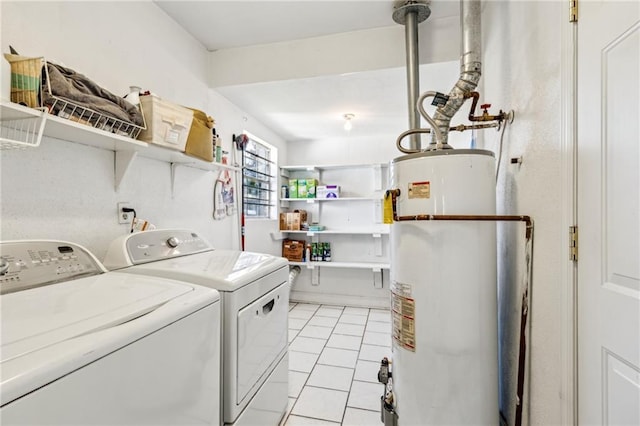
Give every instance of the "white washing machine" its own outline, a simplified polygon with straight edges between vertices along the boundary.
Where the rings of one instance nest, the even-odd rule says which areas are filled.
[[[187,230],[153,230],[124,236],[112,242],[104,262],[109,270],[124,268],[130,273],[165,277],[214,288],[220,292],[222,304],[222,406],[224,424],[276,426],[285,414],[288,402],[288,305],[289,301],[288,262],[284,258],[263,254],[230,250],[219,250],[212,247],[194,232]]]
[[[0,415],[3,425],[218,425],[220,416],[219,396],[220,370],[220,296],[215,290],[166,279],[107,272],[97,259],[84,248],[73,243],[50,241],[12,241],[0,243],[0,306],[1,310]]]

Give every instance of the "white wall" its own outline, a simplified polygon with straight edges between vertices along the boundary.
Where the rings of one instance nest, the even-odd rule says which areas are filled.
[[[564,424],[562,412],[566,396],[562,384],[569,373],[562,368],[566,363],[562,356],[563,285],[570,285],[564,278],[563,270],[568,262],[568,230],[562,227],[567,200],[563,198],[563,166],[562,81],[563,26],[569,25],[565,1],[519,1],[515,2],[486,2],[483,11],[483,91],[496,107],[515,110],[516,118],[505,134],[502,170],[498,182],[498,214],[530,215],[535,223],[532,291],[530,295],[531,359],[530,404],[525,406],[525,413],[529,411],[532,425]],[[523,224],[499,225],[498,242],[501,339],[503,387],[501,391],[501,408],[511,423],[514,417],[521,293],[525,271]],[[509,158],[522,157],[522,166],[509,164]],[[484,139],[488,148],[496,148],[495,143]]]
[[[101,259],[110,241],[127,230],[127,226],[116,224],[116,202],[129,200],[140,216],[160,227],[188,227],[202,234],[217,247],[228,248],[239,247],[238,215],[217,222],[212,219],[212,192],[217,173],[182,167],[177,168],[174,197],[170,189],[170,164],[143,158],[136,159],[117,193],[114,189],[114,152],[46,138],[39,148],[21,152],[1,151],[1,219],[0,236],[3,240],[27,238],[66,239],[84,244]],[[43,56],[86,75],[111,92],[122,95],[127,93],[129,85],[138,85],[174,102],[203,110],[215,118],[217,130],[223,136],[223,149],[231,151],[231,135],[245,129],[279,147],[286,159],[286,146],[283,140],[208,87],[209,53],[183,29],[151,2],[1,2],[0,7],[2,52],[7,52],[9,44],[26,56]],[[2,99],[8,99],[8,64],[2,59]]]

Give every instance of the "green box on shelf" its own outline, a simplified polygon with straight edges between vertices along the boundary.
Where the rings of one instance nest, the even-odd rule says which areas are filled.
[[[289,198],[298,198],[298,180],[296,179],[290,179],[289,182]]]
[[[298,179],[297,184],[298,190],[297,194],[297,198],[307,198],[307,192],[308,194],[307,185],[307,179]]]
[[[318,182],[317,179],[306,179],[306,187],[307,193],[306,198],[316,198],[316,190]]]

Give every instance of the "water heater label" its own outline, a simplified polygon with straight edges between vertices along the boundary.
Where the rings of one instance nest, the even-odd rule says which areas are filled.
[[[391,289],[392,301],[393,337],[396,343],[401,347],[410,351],[415,352],[415,301],[411,296],[411,285],[394,282]]]
[[[422,182],[412,182],[408,183],[408,199],[421,198],[426,199],[430,198],[430,181],[424,181]]]

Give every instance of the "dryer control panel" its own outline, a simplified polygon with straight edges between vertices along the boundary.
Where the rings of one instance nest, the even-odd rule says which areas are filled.
[[[82,277],[104,273],[106,270],[94,256],[84,248],[73,243],[56,241],[10,241],[8,242],[0,242],[0,294],[18,291]]]
[[[126,241],[126,248],[131,264],[138,264],[208,251],[213,250],[208,243],[194,232],[186,230],[159,229],[131,234]]]

